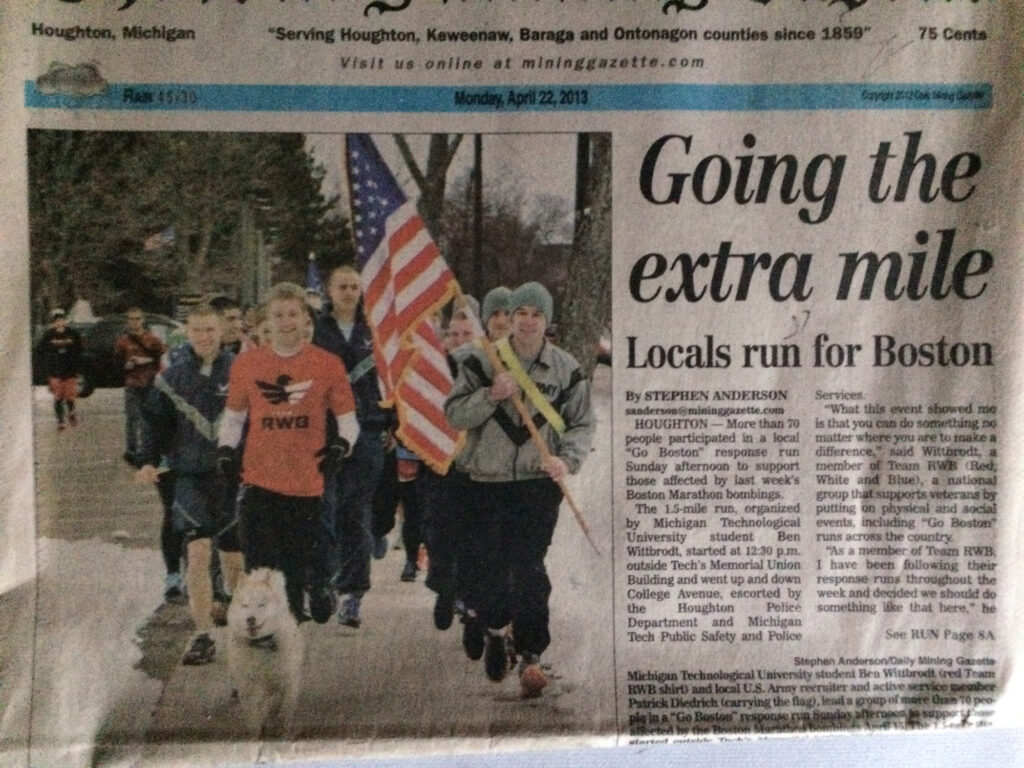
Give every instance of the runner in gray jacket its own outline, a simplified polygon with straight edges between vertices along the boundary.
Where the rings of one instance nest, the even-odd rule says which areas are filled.
[[[460,362],[459,373],[445,408],[450,424],[467,431],[467,442],[459,462],[472,478],[476,522],[471,540],[475,542],[467,602],[475,606],[488,631],[484,656],[487,676],[496,682],[504,678],[509,668],[508,625],[514,626],[514,654],[520,657],[519,674],[523,697],[538,696],[547,682],[540,667],[540,656],[550,643],[548,599],[552,588],[543,563],[557,519],[562,493],[557,481],[578,470],[589,451],[595,424],[590,400],[589,381],[573,357],[547,340],[544,333],[553,316],[552,296],[540,283],[530,282],[514,290],[511,301],[513,329],[505,359],[508,370],[496,374],[483,350],[475,350]],[[521,395],[551,455],[542,457],[511,400]]]

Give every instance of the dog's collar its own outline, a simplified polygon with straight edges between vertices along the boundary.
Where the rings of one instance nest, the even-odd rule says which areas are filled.
[[[251,647],[258,648],[269,651],[276,651],[278,647],[277,646],[276,640],[273,634],[269,634],[261,637],[248,639],[248,643]]]

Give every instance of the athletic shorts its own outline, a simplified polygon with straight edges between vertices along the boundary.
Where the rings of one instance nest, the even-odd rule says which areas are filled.
[[[74,402],[77,396],[77,377],[65,378],[50,377],[48,380],[49,389],[55,399]]]
[[[186,533],[192,538],[220,538],[221,532],[235,528],[233,500],[229,498],[229,489],[223,478],[214,473],[200,475],[178,474],[175,479],[174,490],[173,517],[175,530]],[[221,541],[221,548],[231,552],[233,547],[227,546]]]
[[[300,588],[304,582],[306,571],[320,562],[316,558],[324,556],[322,539],[318,535],[322,524],[323,504],[321,497],[305,497],[285,495],[242,483],[238,498],[240,540],[247,570],[264,567],[282,570]]]

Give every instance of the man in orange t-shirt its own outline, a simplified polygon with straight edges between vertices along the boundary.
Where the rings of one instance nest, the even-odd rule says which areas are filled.
[[[310,609],[314,619],[323,624],[333,613],[333,594],[326,581],[325,553],[318,551],[317,529],[321,521],[324,474],[337,471],[359,435],[354,400],[344,366],[338,358],[308,343],[310,320],[305,305],[305,291],[298,285],[282,282],[271,289],[268,304],[270,345],[245,352],[237,358],[230,372],[228,397],[219,432],[218,462],[223,473],[237,472],[237,449],[247,424],[241,464],[242,487],[239,496],[240,534],[246,569],[268,567],[284,571],[290,608],[299,620],[306,619],[303,594],[308,574],[312,574]],[[335,414],[337,434],[327,434],[327,410]]]

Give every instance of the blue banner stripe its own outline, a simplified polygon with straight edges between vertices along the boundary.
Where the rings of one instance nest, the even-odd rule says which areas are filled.
[[[990,109],[993,103],[991,83],[882,83],[707,85],[688,84],[485,86],[337,86],[281,85],[110,84],[104,93],[90,96],[75,96],[40,92],[33,81],[25,81],[25,106],[37,108],[155,111],[261,111],[445,113],[469,112],[566,111],[657,111],[661,110],[734,111],[965,109]]]

